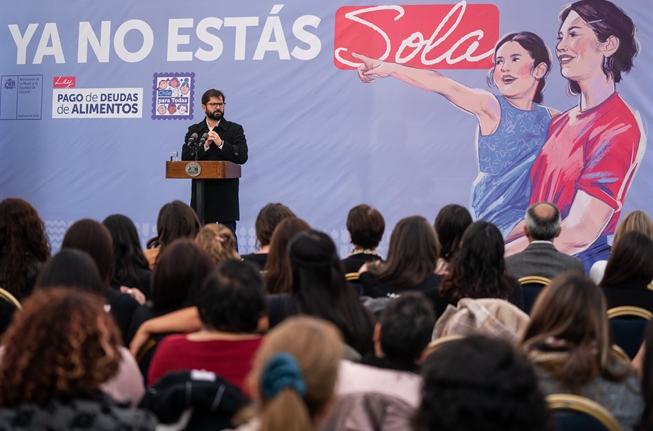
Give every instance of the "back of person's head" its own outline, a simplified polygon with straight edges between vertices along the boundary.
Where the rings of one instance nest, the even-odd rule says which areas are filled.
[[[175,240],[181,238],[195,238],[201,227],[199,220],[194,210],[184,202],[177,200],[166,204],[160,209],[157,221],[157,235],[148,241],[147,248],[160,247],[162,252],[164,248]]]
[[[653,348],[650,347],[653,346],[653,321],[648,323],[645,333],[644,342],[643,344],[645,349],[644,356],[642,363],[642,394],[644,398],[644,410],[639,424],[635,427],[635,431],[649,431],[653,429]]]
[[[353,290],[346,280],[343,267],[337,254],[335,245],[332,239],[325,233],[313,230],[299,232],[288,244],[288,254],[292,268],[292,282],[291,295],[299,313],[319,317],[332,322],[340,329],[347,343],[362,354],[372,350],[372,318],[361,304]]]
[[[554,204],[546,202],[539,202],[528,207],[525,217],[525,223],[529,236],[532,240],[551,241],[560,233],[560,213],[558,209]]]
[[[490,298],[509,299],[512,292],[510,285],[505,283],[504,241],[500,231],[494,224],[483,221],[478,221],[471,224],[464,233],[460,250],[456,253],[449,266],[449,272],[444,278],[440,287],[440,293],[451,291],[453,298],[458,299],[464,297],[477,298]]]
[[[653,240],[643,233],[636,231],[631,231],[624,234],[618,242],[613,245],[611,254],[608,260],[603,278],[600,284],[602,286],[615,286],[628,281],[638,281],[646,284],[650,283],[653,278]]]
[[[316,419],[323,415],[332,400],[339,365],[344,353],[342,340],[336,327],[323,320],[304,316],[289,318],[268,333],[257,352],[249,379],[252,391],[260,400],[260,429],[268,431],[308,431],[316,429]]]
[[[207,274],[213,269],[214,263],[211,257],[193,240],[186,238],[181,238],[169,245],[161,256],[152,276],[152,308],[157,311],[168,311],[195,304],[202,283]]]
[[[295,217],[295,214],[286,206],[280,203],[269,203],[262,208],[257,216],[255,223],[255,230],[258,243],[261,247],[270,245],[273,233],[278,224],[283,220],[290,217]]]
[[[365,204],[361,204],[354,207],[349,211],[346,223],[347,228],[351,236],[351,241],[354,246],[364,249],[375,249],[381,241],[385,228],[385,220],[379,211]]]
[[[0,364],[0,406],[11,407],[26,403],[35,403],[42,406],[51,400],[79,396],[98,391],[100,385],[117,372],[121,355],[119,350],[120,334],[110,314],[104,311],[104,300],[97,295],[75,289],[52,288],[35,291],[23,304],[23,311],[16,314],[14,321],[3,338],[4,355]]]
[[[380,337],[381,348],[385,357],[396,363],[403,364],[414,364],[421,356],[431,339],[435,321],[435,314],[431,305],[424,295],[419,292],[405,292],[400,297],[390,301],[386,306],[380,317],[379,323],[381,332]]]
[[[199,245],[212,257],[215,263],[223,261],[227,259],[233,259],[238,257],[235,252],[236,240],[232,231],[225,225],[212,223],[204,226],[197,235],[196,240]]]
[[[270,244],[270,248],[267,261],[265,267],[265,280],[268,293],[289,293],[292,283],[292,270],[288,256],[287,248],[290,241],[297,233],[311,229],[310,225],[302,219],[295,217],[287,217],[278,224],[274,231]]]
[[[113,244],[113,268],[111,280],[111,285],[117,285],[127,279],[138,280],[141,276],[140,271],[149,269],[147,260],[144,255],[142,250],[138,233],[134,224],[130,218],[121,214],[114,214],[107,217],[102,223],[109,231],[111,235]]]
[[[107,228],[102,224],[94,220],[88,219],[82,219],[72,224],[68,229],[64,237],[61,248],[75,248],[86,252],[92,257],[97,267],[101,281],[108,286],[112,273],[113,257],[113,247],[111,234]]]
[[[473,221],[470,213],[465,207],[455,204],[451,204],[443,207],[436,217],[434,225],[441,247],[440,253],[440,257],[448,263],[455,252],[459,249],[462,237],[466,229]]]
[[[422,367],[423,383],[421,404],[418,408],[413,419],[413,430],[418,431],[433,431],[437,430],[458,431],[483,430],[522,431],[553,431],[553,424],[544,397],[538,388],[536,375],[529,361],[506,341],[476,335],[448,342],[427,357]]]
[[[43,268],[36,282],[35,287],[37,289],[60,286],[65,287],[77,288],[88,291],[102,294],[106,286],[101,280],[95,263],[88,253],[76,249],[70,248],[68,249],[63,249],[51,258]]]
[[[653,222],[648,214],[640,210],[636,210],[627,214],[621,221],[618,226],[613,239],[613,246],[616,245],[624,234],[631,231],[635,231],[640,232],[646,235],[653,240]]]
[[[232,260],[226,260],[219,264],[207,277],[203,283],[198,304],[199,312],[201,320],[208,328],[223,332],[234,333],[255,333],[260,319],[266,316],[266,303],[265,292],[262,279],[257,269],[247,262]]]
[[[563,351],[567,354],[566,358],[557,365],[548,365],[547,370],[566,387],[575,392],[586,383],[599,374],[612,380],[620,380],[624,374],[623,370],[631,371],[622,366],[615,367],[618,360],[612,349],[612,337],[607,316],[606,301],[600,288],[584,275],[576,272],[568,272],[555,277],[550,285],[541,292],[536,301],[531,312],[531,320],[524,335],[523,345],[530,351],[555,348]],[[556,340],[555,345],[550,345],[550,340]]]
[[[439,243],[434,229],[423,216],[412,216],[400,220],[395,227],[391,235],[386,262],[369,267],[369,272],[375,276],[378,281],[402,289],[410,289],[420,284],[430,275],[434,273],[439,253]]]
[[[34,208],[28,202],[18,198],[6,198],[0,202],[0,255],[3,261],[0,267],[0,287],[7,290],[20,300],[31,293],[31,286],[26,276],[31,270],[35,270],[35,266],[44,263],[50,256],[50,245],[46,233],[45,225]]]

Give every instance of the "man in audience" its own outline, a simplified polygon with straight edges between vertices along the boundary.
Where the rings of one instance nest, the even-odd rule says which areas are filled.
[[[553,240],[560,235],[561,230],[560,223],[560,213],[555,205],[547,202],[542,202],[531,205],[526,211],[524,231],[530,245],[522,252],[505,258],[506,269],[517,278],[528,276],[539,276],[551,279],[560,273],[572,270],[584,272],[584,267],[581,260],[558,251],[553,244]]]
[[[376,325],[373,338],[374,344],[374,353],[366,355],[359,364],[346,361],[342,361],[336,391],[340,396],[356,393],[367,393],[374,392],[398,398],[414,408],[419,404],[421,379],[417,374],[419,365],[424,359],[435,321],[435,315],[429,301],[419,292],[405,292],[400,297],[390,301],[382,313],[379,321]]]
[[[349,232],[351,241],[353,245],[353,249],[346,258],[342,260],[346,273],[357,273],[362,265],[368,262],[382,259],[376,249],[383,236],[385,226],[385,222],[383,217],[379,211],[365,204],[361,204],[354,207],[349,211],[346,225]]]
[[[203,283],[198,302],[199,313],[203,326],[201,330],[189,334],[173,335],[167,337],[161,342],[154,355],[149,371],[148,381],[152,384],[168,372],[197,369],[210,371],[220,375],[242,389],[244,379],[251,369],[253,357],[263,339],[258,333],[268,329],[266,309],[265,292],[259,271],[252,264],[235,260],[226,260],[219,264]]]

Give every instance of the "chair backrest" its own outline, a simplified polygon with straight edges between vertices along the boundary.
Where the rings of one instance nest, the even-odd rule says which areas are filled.
[[[554,420],[559,431],[574,431],[578,430],[589,431],[622,431],[621,426],[610,412],[602,406],[594,401],[580,396],[569,394],[553,394],[546,397],[546,400],[553,413]]]
[[[435,339],[430,342],[427,347],[427,356],[431,354],[438,349],[443,345],[451,341],[461,339],[465,337],[461,335],[450,335]]]
[[[653,314],[647,310],[642,308],[631,306],[623,306],[613,308],[608,310],[607,315],[610,320],[610,324],[615,342],[631,359],[635,357],[644,339],[644,333],[647,322],[653,318]]]
[[[346,273],[345,276],[346,280],[351,282],[352,281],[358,281],[359,279],[359,275],[357,272],[354,272],[350,273]]]
[[[6,290],[2,288],[0,288],[0,299],[6,300],[7,301],[13,304],[17,309],[22,310],[22,307],[20,303],[16,298],[16,297]]]
[[[543,289],[551,283],[551,280],[547,278],[539,276],[525,276],[518,280],[522,286],[524,298],[524,311],[529,315],[535,301]]]

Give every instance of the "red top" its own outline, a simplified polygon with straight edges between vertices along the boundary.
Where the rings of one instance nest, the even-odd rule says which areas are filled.
[[[645,145],[640,145],[641,133],[637,118],[616,91],[599,105],[583,112],[577,106],[554,118],[550,126],[548,139],[535,162],[531,172],[531,204],[543,201],[552,202],[560,209],[562,219],[567,216],[577,190],[581,190],[611,206],[615,210],[602,235],[608,235],[614,232],[629,186],[643,156]]]
[[[244,379],[251,369],[254,356],[264,337],[241,340],[220,340],[194,341],[188,340],[187,335],[169,335],[161,341],[154,354],[148,372],[148,383],[151,385],[168,372],[194,369],[210,371],[218,374],[231,383],[237,386],[246,393],[243,387]]]

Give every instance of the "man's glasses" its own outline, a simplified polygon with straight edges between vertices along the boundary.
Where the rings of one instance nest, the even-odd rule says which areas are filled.
[[[211,108],[215,108],[218,107],[222,108],[225,104],[226,106],[226,102],[220,102],[216,103],[208,103],[205,105]]]

